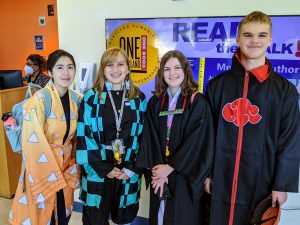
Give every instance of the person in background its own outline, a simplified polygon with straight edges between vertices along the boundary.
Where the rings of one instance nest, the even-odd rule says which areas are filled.
[[[287,199],[287,192],[297,192],[299,176],[300,116],[298,105],[298,94],[294,85],[274,71],[269,61],[266,57],[266,52],[272,41],[272,23],[269,16],[256,10],[243,18],[239,24],[238,29],[237,43],[239,48],[233,56],[231,69],[217,76],[210,81],[206,90],[207,98],[211,106],[215,124],[216,138],[216,148],[212,179],[207,179],[205,186],[206,191],[212,194],[210,225],[249,225],[253,211],[258,204],[269,196],[271,197],[273,206],[282,206]]]
[[[32,54],[28,56],[26,60],[26,64],[24,68],[25,76],[22,78],[24,83],[30,83],[30,82],[38,85],[41,87],[45,87],[48,82],[50,78],[50,77],[44,74],[43,72],[46,71],[47,64],[45,58],[41,56],[38,54]]]
[[[149,101],[144,128],[142,136],[141,147],[135,167],[150,168],[151,175],[146,178],[147,182],[151,183],[150,198],[150,225],[197,225],[202,224],[202,220],[200,210],[200,199],[204,191],[203,184],[210,171],[213,158],[214,146],[214,140],[213,123],[210,108],[208,103],[202,94],[198,93],[198,86],[193,79],[192,72],[188,61],[184,55],[179,51],[168,51],[162,58],[156,79],[156,84],[154,94]]]
[[[80,198],[84,205],[83,208],[82,221],[84,225],[109,225],[108,219],[110,215],[113,222],[117,224],[130,224],[136,216],[138,211],[141,185],[141,172],[135,168],[136,157],[139,150],[139,143],[144,121],[144,115],[147,103],[144,95],[132,82],[128,57],[125,51],[119,48],[110,48],[103,53],[100,63],[100,68],[95,82],[92,88],[85,93],[80,107],[77,134],[77,143],[76,160],[78,164],[82,165],[82,176]]]
[[[51,97],[51,114],[45,119],[45,95],[40,91],[36,92],[23,106],[22,149],[22,157],[25,168],[20,178],[9,216],[9,223],[16,225],[39,225],[43,224],[58,225],[67,225],[72,211],[74,189],[79,187],[80,172],[80,168],[75,162],[75,146],[78,111],[78,106],[72,97],[71,90],[68,89],[72,82],[75,76],[75,62],[73,56],[69,53],[63,50],[56,50],[49,55],[47,64],[49,76],[54,80],[50,82],[45,87]]]

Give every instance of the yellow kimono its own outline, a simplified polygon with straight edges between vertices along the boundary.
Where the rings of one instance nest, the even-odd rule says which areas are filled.
[[[73,102],[69,91],[70,107],[70,131],[64,145],[62,145],[67,126],[63,108],[59,95],[53,84],[47,84],[46,88],[50,91],[52,101],[51,112],[47,119],[44,116],[45,104],[43,93],[39,91],[23,105],[23,113],[22,144],[23,149],[22,156],[25,163],[25,172],[21,175],[9,216],[9,223],[17,225],[49,225],[51,220],[52,213],[56,211],[56,192],[63,189],[65,201],[66,212],[66,216],[70,215],[72,211],[72,206],[74,199],[74,189],[79,188],[80,168],[75,162],[75,135],[77,127],[78,109],[77,103]]]

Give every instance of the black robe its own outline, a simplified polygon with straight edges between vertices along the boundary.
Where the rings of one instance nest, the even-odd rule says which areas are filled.
[[[236,54],[233,59],[232,68],[211,80],[207,87],[206,94],[211,105],[215,125],[216,141],[216,147],[213,176],[213,188],[210,225],[229,225],[232,196],[236,195],[232,221],[232,225],[248,225],[254,208],[274,190],[285,192],[297,192],[298,188],[300,142],[298,96],[296,89],[291,83],[273,71],[269,63],[259,69],[249,72],[249,83],[245,85],[245,71]],[[242,114],[235,119],[235,110],[239,111],[239,108],[234,108],[234,104],[248,108],[248,112],[241,110]],[[236,174],[237,184],[237,190],[233,189],[234,174]],[[236,104],[242,101],[243,93],[248,102],[240,105]],[[239,158],[237,151],[239,139],[240,135],[240,145],[241,153]],[[234,172],[239,159],[239,165]],[[231,112],[229,105],[233,106]]]
[[[174,115],[173,121],[170,133],[169,147],[170,155],[168,158],[168,164],[175,169],[168,177],[169,182],[168,184],[172,197],[167,200],[164,216],[164,225],[181,225],[185,224],[192,225],[200,225],[200,198],[203,193],[203,184],[210,170],[213,157],[213,148],[214,141],[212,116],[209,106],[205,98],[201,94],[197,94],[191,104],[190,96],[187,97],[186,105],[183,114]],[[165,155],[167,126],[167,116],[159,116],[162,99],[154,96],[149,100],[142,137],[141,146],[136,164],[137,167],[151,168],[156,165],[166,163]],[[150,225],[157,225],[157,218],[160,201],[153,191],[151,186],[150,195],[150,216],[149,214]],[[179,94],[176,109],[181,109],[185,98]],[[166,100],[161,111],[168,111],[168,96],[166,96]]]

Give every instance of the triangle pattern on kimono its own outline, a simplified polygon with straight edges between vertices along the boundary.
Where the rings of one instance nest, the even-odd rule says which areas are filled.
[[[71,170],[70,175],[72,175],[76,173],[77,173],[77,169],[75,165],[72,169],[72,172]]]
[[[70,120],[75,120],[75,118],[74,114],[70,111]]]
[[[39,141],[35,132],[33,132],[28,139],[28,142],[36,143],[40,142]]]
[[[62,121],[66,121],[66,118],[65,114],[63,114],[62,119]]]
[[[40,193],[37,198],[36,201],[41,203],[42,202],[46,201],[45,200],[44,195],[43,197],[42,193]]]
[[[49,162],[47,158],[45,153],[42,153],[38,160],[37,159],[37,163],[48,163]]]
[[[22,159],[25,163],[26,160],[24,152],[22,152]]]
[[[39,91],[37,94],[37,95],[39,99],[40,100],[45,98],[42,92]]]
[[[57,118],[54,112],[52,110],[50,114],[48,117],[49,118],[53,119],[57,119]]]
[[[28,181],[33,184],[35,183],[32,177],[31,173],[29,173],[28,177]]]
[[[57,181],[57,178],[54,172],[52,172],[50,176],[49,176],[47,181]]]
[[[29,216],[27,219],[23,221],[22,225],[31,225],[31,221]]]
[[[31,120],[29,115],[30,114],[26,113],[25,114],[23,117],[24,120],[29,121]]]
[[[23,116],[26,114],[27,110],[25,109],[23,109],[22,112]]]
[[[25,193],[18,201],[18,202],[23,204],[26,205],[27,205],[27,197]]]
[[[62,157],[63,155],[63,150],[60,150],[59,156]]]
[[[38,205],[38,209],[45,209],[46,207],[45,208],[45,204],[46,203],[42,202]]]
[[[13,218],[13,215],[12,210],[10,210],[9,217],[12,221]]]

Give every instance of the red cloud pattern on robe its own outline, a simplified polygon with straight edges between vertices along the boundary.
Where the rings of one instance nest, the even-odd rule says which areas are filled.
[[[244,98],[239,98],[230,103],[228,103],[223,107],[222,114],[224,119],[229,122],[233,122],[237,127],[242,127],[245,125],[249,122],[253,124],[254,124],[258,123],[261,119],[262,117],[259,113],[259,108],[256,106],[251,104],[251,103],[248,99]]]

